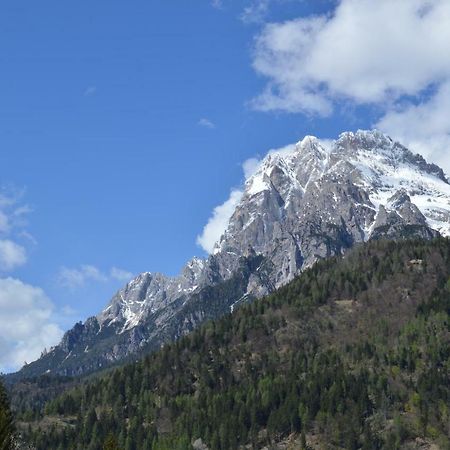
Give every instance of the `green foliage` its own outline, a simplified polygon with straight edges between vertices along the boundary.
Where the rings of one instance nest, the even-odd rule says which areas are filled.
[[[320,262],[289,284],[263,300],[244,305],[220,320],[209,322],[190,334],[133,364],[117,369],[57,396],[36,414],[20,417],[34,426],[22,434],[39,449],[61,448],[74,449],[190,449],[193,441],[200,439],[212,450],[233,450],[244,444],[258,448],[272,445],[289,436],[297,436],[298,448],[308,448],[309,435],[314,434],[329,448],[362,449],[400,448],[405,442],[420,437],[440,443],[447,442],[450,398],[450,300],[448,282],[450,275],[450,242],[444,238],[432,242],[410,241],[400,243],[380,241],[356,248],[343,259],[337,258]],[[51,417],[57,425],[43,428]],[[421,259],[419,270],[411,261]]]
[[[15,430],[12,415],[10,411],[9,401],[4,387],[0,379],[0,450],[9,450],[13,448],[14,438],[14,434]]]
[[[106,438],[104,443],[103,446],[103,450],[119,450],[118,444],[116,439],[114,435],[111,432]]]

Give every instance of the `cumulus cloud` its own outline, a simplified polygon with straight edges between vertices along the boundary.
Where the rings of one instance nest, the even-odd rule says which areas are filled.
[[[0,280],[0,371],[9,371],[17,369],[26,361],[30,362],[39,357],[42,350],[55,344],[61,339],[63,332],[52,319],[53,305],[42,289],[26,284],[19,280],[8,277]]]
[[[10,240],[0,240],[0,270],[5,272],[6,271],[10,271],[24,264],[27,260],[26,251],[24,247]]]
[[[408,103],[389,111],[377,122],[376,127],[385,132],[395,139],[434,162],[438,164],[450,175],[450,123],[449,119],[450,115],[450,81],[441,85],[437,91],[426,101],[418,104]]]
[[[450,59],[445,57],[450,43],[450,3],[446,0],[340,0],[330,14],[302,17],[278,23],[266,24],[255,39],[252,64],[256,72],[267,80],[264,90],[250,103],[254,108],[263,111],[279,111],[327,116],[332,113],[337,104],[375,105],[382,116],[376,126],[407,144],[414,150],[433,158],[450,170],[447,156],[450,140],[450,122],[445,120],[449,110]]]
[[[376,103],[393,101],[404,95],[415,95],[434,83],[450,76],[450,59],[441,56],[446,54],[450,40],[450,3],[443,0],[377,0],[341,0],[332,15],[315,16],[268,24],[256,38],[253,59],[253,68],[268,79],[266,90],[254,101],[254,106],[266,110],[276,109],[326,114],[331,112],[333,101],[337,99],[350,99],[358,103]]]
[[[198,122],[198,124],[199,126],[207,128],[212,129],[216,128],[216,126],[210,119],[206,118],[201,118]]]
[[[197,238],[197,244],[201,246],[207,253],[211,253],[214,249],[214,245],[219,239],[227,227],[229,220],[241,198],[243,193],[242,190],[236,189],[232,190],[228,199],[222,204],[214,208],[212,215],[203,229],[202,233]]]
[[[113,266],[107,273],[92,265],[82,265],[78,268],[72,268],[62,267],[59,272],[58,279],[60,285],[68,288],[74,290],[83,286],[90,282],[107,282],[113,280],[117,280],[123,282],[129,281],[134,275],[130,272]]]

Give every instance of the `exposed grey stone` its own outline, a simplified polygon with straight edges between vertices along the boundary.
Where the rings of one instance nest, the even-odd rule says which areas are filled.
[[[96,318],[91,318],[66,333],[62,341],[35,365],[29,363],[27,370],[45,371],[49,368],[59,373],[79,374],[157,347],[190,331],[205,320],[216,317],[244,302],[267,294],[286,283],[318,259],[342,254],[353,245],[370,239],[415,237],[432,238],[439,233],[450,235],[450,187],[442,170],[377,131],[359,131],[355,133],[344,133],[333,143],[324,143],[313,137],[306,137],[290,152],[275,152],[265,158],[254,175],[246,181],[243,195],[213,253],[207,259],[193,258],[175,278],[156,273],[142,273],[117,292],[108,305]],[[75,357],[79,363],[69,364]]]

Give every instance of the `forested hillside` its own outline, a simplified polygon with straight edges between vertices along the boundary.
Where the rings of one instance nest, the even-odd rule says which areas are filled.
[[[309,135],[285,151],[268,152],[242,186],[242,196],[233,206],[207,258],[192,258],[175,278],[156,272],[143,272],[131,279],[112,297],[103,310],[68,329],[60,342],[36,360],[23,366],[17,373],[8,375],[8,383],[46,374],[76,377],[85,376],[117,364],[124,364],[160,348],[162,344],[176,340],[209,320],[217,319],[241,303],[266,296],[287,283],[319,259],[343,254],[350,248],[364,241],[386,238],[393,239],[416,238],[431,239],[440,235],[450,237],[450,185],[443,170],[377,130],[344,132],[334,141],[323,141]]]
[[[5,389],[0,379],[0,450],[9,450],[13,448],[14,438],[15,429],[14,428],[13,418],[10,409],[9,400]]]
[[[348,449],[449,448],[450,409],[450,240],[438,239],[432,241],[372,242],[355,248],[344,257],[321,261],[272,295],[243,306],[220,320],[209,322],[190,334],[137,362],[112,371],[65,392],[34,411],[27,405],[18,405],[17,424],[22,436],[39,449],[148,449],[157,450],[192,449],[227,450],[241,448],[313,448]]]

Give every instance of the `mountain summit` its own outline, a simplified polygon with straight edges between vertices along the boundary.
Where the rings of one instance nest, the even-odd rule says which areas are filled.
[[[260,162],[254,174],[247,179],[242,197],[230,219],[227,227],[210,256],[205,259],[193,258],[178,277],[168,277],[162,274],[142,273],[117,292],[108,305],[100,314],[76,325],[66,333],[61,342],[38,360],[24,367],[16,376],[24,376],[51,373],[70,375],[87,373],[138,353],[149,351],[190,331],[205,320],[215,318],[231,310],[240,303],[260,297],[285,284],[319,259],[341,254],[356,244],[384,237],[395,239],[418,237],[428,239],[439,235],[450,236],[450,185],[441,169],[378,131],[343,132],[336,141],[323,141],[309,135],[296,144],[279,151],[272,151]]]

